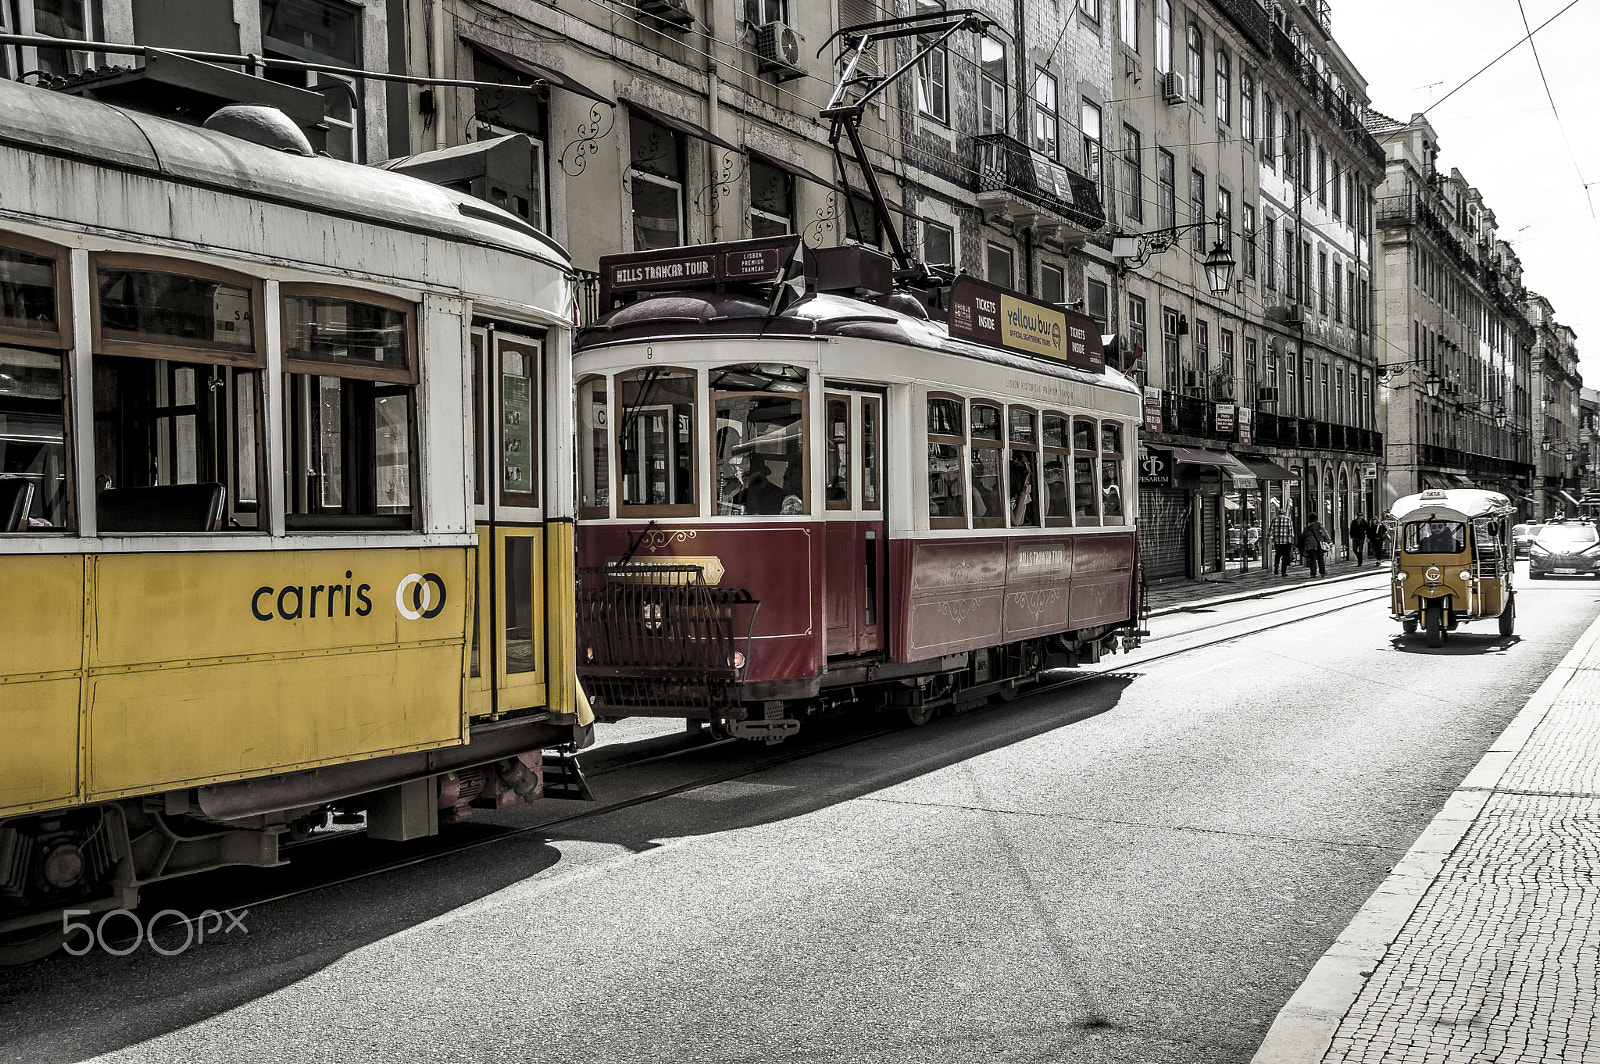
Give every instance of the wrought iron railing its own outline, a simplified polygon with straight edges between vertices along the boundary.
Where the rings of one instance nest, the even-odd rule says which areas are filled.
[[[1006,134],[990,134],[974,138],[978,153],[977,192],[1004,192],[1064,219],[1086,232],[1098,231],[1105,225],[1106,217],[1096,182],[1031,150],[1029,146]]]

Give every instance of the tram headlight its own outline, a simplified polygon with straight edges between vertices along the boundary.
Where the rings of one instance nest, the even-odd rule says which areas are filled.
[[[1459,578],[1464,582],[1470,581],[1472,575],[1470,571],[1465,569],[1460,571]]]
[[[1432,583],[1438,583],[1442,578],[1442,570],[1437,566],[1431,566],[1424,571],[1424,576],[1427,582]]]
[[[732,656],[732,666],[736,669],[742,669],[745,664],[745,655],[741,652],[735,651]]]

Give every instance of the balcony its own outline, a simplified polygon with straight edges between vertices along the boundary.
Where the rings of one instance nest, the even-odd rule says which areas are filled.
[[[995,134],[975,137],[978,156],[977,205],[987,212],[1004,216],[1015,226],[1033,229],[1038,236],[1068,244],[1083,243],[1105,227],[1105,212],[1093,181],[1032,151],[1027,145],[1007,135]]]

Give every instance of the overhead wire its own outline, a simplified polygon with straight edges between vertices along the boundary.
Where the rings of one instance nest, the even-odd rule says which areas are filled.
[[[1552,93],[1537,46],[1533,39],[1533,32],[1529,27],[1527,16],[1522,0],[1517,0],[1520,14],[1527,34],[1526,39],[1532,52],[1550,107],[1580,183],[1583,187],[1590,211],[1592,223],[1596,223],[1596,234],[1600,237],[1600,222],[1596,222],[1596,213],[1592,197],[1589,191],[1589,183],[1585,180]]]

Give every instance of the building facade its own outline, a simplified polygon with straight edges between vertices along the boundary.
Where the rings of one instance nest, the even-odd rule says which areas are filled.
[[[1582,379],[1578,366],[1579,359],[1574,330],[1556,321],[1554,310],[1545,297],[1529,292],[1522,306],[1534,331],[1531,386],[1535,398],[1533,428],[1536,469],[1532,515],[1537,519],[1577,515],[1583,486],[1580,468],[1584,463],[1581,405]]]

